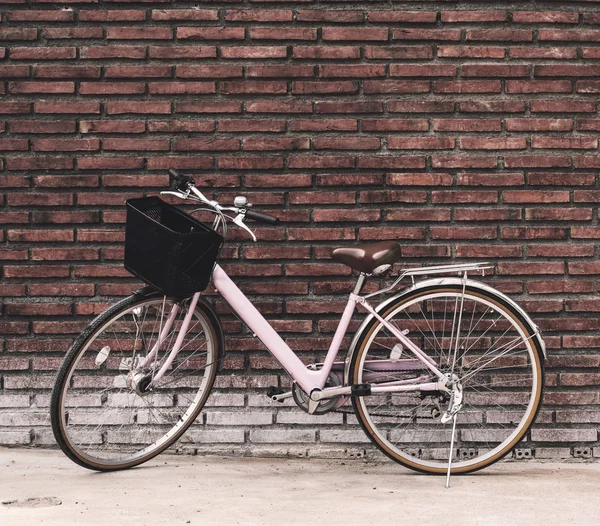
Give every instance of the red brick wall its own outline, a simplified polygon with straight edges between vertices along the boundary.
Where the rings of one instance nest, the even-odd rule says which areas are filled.
[[[71,340],[91,316],[138,285],[121,267],[125,198],[164,188],[167,167],[191,172],[208,192],[226,201],[238,193],[285,221],[281,228],[257,228],[258,246],[237,235],[228,249],[229,268],[273,320],[294,319],[283,327],[291,344],[311,359],[325,350],[351,279],[349,269],[329,261],[331,246],[383,239],[400,240],[406,265],[478,259],[497,260],[497,273],[488,280],[523,303],[543,329],[549,350],[546,402],[533,446],[537,457],[599,454],[600,411],[598,261],[598,150],[600,75],[600,2],[458,2],[228,1],[61,2],[0,0],[0,181],[5,195],[0,203],[0,257],[3,261],[0,366],[0,443],[51,444],[47,423],[48,389],[54,371]],[[218,381],[222,392],[212,400],[210,428],[221,430],[222,448],[317,454],[324,451],[362,452],[364,437],[349,419],[348,433],[338,434],[341,414],[311,419],[288,407],[274,408],[264,396],[264,387],[277,383],[279,370],[257,343],[229,319],[228,372]]]

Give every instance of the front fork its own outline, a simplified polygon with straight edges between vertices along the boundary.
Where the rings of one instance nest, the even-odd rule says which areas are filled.
[[[188,330],[200,296],[200,292],[196,292],[193,296],[189,303],[189,307],[172,350],[160,369],[156,371],[158,364],[157,356],[161,345],[163,344],[171,330],[179,312],[180,308],[180,304],[174,304],[163,328],[159,328],[159,335],[157,340],[152,349],[145,358],[140,359],[138,365],[129,373],[127,378],[130,387],[138,392],[143,393],[147,392],[153,388],[171,366],[180,350]],[[162,324],[162,313],[161,315],[161,326]],[[164,304],[161,312],[164,311]]]

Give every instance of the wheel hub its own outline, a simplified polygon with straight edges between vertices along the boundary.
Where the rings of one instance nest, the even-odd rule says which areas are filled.
[[[150,390],[149,387],[152,381],[152,378],[150,374],[144,374],[146,373],[132,371],[128,374],[127,379],[128,386],[135,392],[140,396],[145,396],[151,392],[151,388]]]

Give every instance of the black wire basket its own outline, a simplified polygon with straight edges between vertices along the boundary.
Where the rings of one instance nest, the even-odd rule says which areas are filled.
[[[124,264],[126,270],[169,296],[185,297],[206,289],[224,239],[220,234],[188,214],[156,197],[147,197],[127,200],[126,232]]]

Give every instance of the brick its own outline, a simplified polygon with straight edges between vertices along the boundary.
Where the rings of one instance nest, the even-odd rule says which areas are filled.
[[[542,137],[539,136],[532,138],[532,149],[596,149],[598,146],[598,140],[590,137]]]
[[[119,65],[117,66],[105,66],[105,78],[136,78],[140,77],[144,78],[149,77],[151,78],[172,77],[172,66],[127,66]]]
[[[101,74],[101,68],[98,66],[61,66],[39,65],[34,67],[34,74],[36,78],[65,78],[76,79],[99,78]]]
[[[482,138],[471,137],[467,138],[459,138],[459,145],[461,149],[470,150],[519,150],[526,149],[527,145],[527,142],[525,138]]]
[[[215,46],[149,46],[149,57],[155,59],[168,59],[170,60],[178,58],[215,58],[217,55]]]
[[[414,45],[410,46],[395,46],[391,47],[381,46],[365,46],[365,57],[369,59],[399,59],[404,60],[431,59],[433,56],[433,49],[429,46],[419,46]],[[359,58],[357,57],[338,57],[341,58]]]
[[[478,119],[439,119],[435,118],[433,126],[434,131],[445,131],[466,132],[501,131],[501,121],[497,119],[488,119],[484,120]]]
[[[535,23],[533,24],[548,23],[577,24],[579,20],[579,14],[575,12],[550,12],[528,11],[514,11],[512,17],[513,22],[522,23]]]
[[[579,41],[584,42],[588,41],[591,42],[595,42],[600,41],[600,31],[596,30],[582,30],[584,29],[570,30],[539,29],[538,38],[541,41],[564,41],[575,42]]]
[[[86,22],[103,22],[126,21],[144,21],[146,18],[146,13],[141,10],[87,10],[83,9],[79,11],[79,20]]]
[[[240,66],[223,66],[201,65],[181,65],[176,67],[176,76],[179,78],[202,78],[206,79],[215,78],[226,78],[241,77],[243,74],[243,68]]]
[[[390,101],[387,103],[388,111],[396,113],[422,113],[426,114],[433,113],[453,113],[455,104],[453,102],[439,101],[403,101],[399,100],[397,101]]]
[[[170,28],[164,27],[130,27],[124,26],[122,27],[110,27],[106,28],[106,36],[107,40],[159,40],[171,40],[174,31]]]
[[[283,94],[287,93],[287,83],[282,81],[231,81],[221,83],[221,92],[225,94]]]
[[[311,77],[314,75],[314,66],[276,66],[248,66],[247,71],[247,75],[250,77]]]
[[[388,185],[397,186],[448,186],[452,184],[452,178],[450,174],[444,173],[391,173],[386,175],[386,181]]]
[[[43,34],[45,38],[50,40],[61,39],[98,39],[103,37],[103,31],[102,27],[62,27],[56,28],[48,28],[44,29]]]
[[[383,106],[381,102],[372,101],[374,102],[319,102],[315,103],[315,109],[316,113],[383,113]]]
[[[425,119],[363,119],[362,126],[363,131],[427,131],[429,128],[429,122]]]
[[[348,65],[327,65],[319,66],[319,72],[322,77],[350,77],[354,78],[359,77],[365,78],[382,77],[385,75],[385,66],[381,65],[355,65],[352,64]]]
[[[571,160],[569,157],[561,156],[535,156],[531,155],[529,156],[525,156],[505,157],[505,166],[508,168],[525,168],[530,167],[532,168],[537,167],[541,168],[554,167],[567,167],[571,165]]]
[[[67,114],[100,114],[100,102],[90,102],[72,101],[68,102],[52,101],[40,101],[34,103],[34,109],[35,113],[48,114],[54,113]]]
[[[389,68],[390,76],[395,77],[452,77],[456,75],[457,66],[449,65],[441,65],[437,66],[429,65],[394,64],[390,64]]]
[[[360,48],[356,46],[300,46],[294,46],[292,51],[293,57],[298,59],[325,60],[357,59],[360,58]]]
[[[382,10],[380,11],[370,11],[367,18],[369,22],[380,23],[436,23],[437,13],[430,11],[398,11]]]
[[[501,77],[505,78],[512,77],[527,77],[529,74],[529,67],[525,65],[499,64],[468,64],[461,66],[461,75],[464,77]]]
[[[87,46],[80,48],[79,55],[81,59],[126,59],[144,59],[146,56],[146,49],[144,46],[122,45],[106,45],[104,46]]]
[[[245,32],[244,27],[231,27],[227,28],[207,27],[178,27],[176,31],[177,38],[183,40],[187,39],[200,40],[215,40],[219,41],[228,40],[240,40],[244,38]]]
[[[492,41],[515,42],[525,42],[523,41],[531,42],[533,39],[533,34],[531,30],[497,29],[474,29],[472,30],[467,30],[465,35],[466,41]]]
[[[290,122],[290,131],[313,131],[317,132],[322,131],[356,131],[358,128],[357,120],[353,119],[343,119],[324,119],[314,120],[292,119]]]
[[[334,81],[330,82],[324,81],[298,81],[293,83],[292,90],[292,94],[329,94],[352,93],[358,93],[359,87],[357,82],[353,81]]]
[[[0,68],[0,76],[3,78],[11,78],[28,77],[30,72],[29,66],[21,65],[2,65]]]
[[[453,149],[455,146],[455,141],[453,138],[445,137],[390,137],[388,140],[388,149],[395,149]]]
[[[392,40],[421,40],[444,41],[459,41],[461,38],[461,34],[460,30],[448,29],[392,29]]]
[[[561,80],[551,81],[545,80],[541,81],[531,80],[524,81],[516,80],[508,80],[506,83],[506,93],[568,93],[572,91],[572,84],[570,80]]]
[[[152,82],[148,83],[149,94],[171,95],[186,94],[211,94],[216,92],[216,86],[214,82],[176,82],[171,81],[167,82]]]
[[[171,102],[134,101],[112,101],[105,103],[106,113],[110,115],[129,114],[169,114],[171,111]]]
[[[279,139],[249,138],[251,139],[244,139],[243,144],[243,149],[252,151],[269,150],[301,150],[310,148],[310,143],[309,139],[303,138]]]
[[[364,21],[365,15],[362,11],[357,11],[341,10],[329,11],[310,9],[305,10],[298,10],[296,14],[296,20],[306,22],[314,22],[323,21],[337,23],[341,23],[360,22]]]
[[[156,9],[151,11],[151,20],[162,21],[183,20],[206,21],[214,21],[218,20],[218,10],[202,9],[170,9],[168,10]],[[231,20],[228,17],[227,20]]]
[[[577,186],[594,185],[595,177],[593,173],[561,173],[531,172],[528,176],[529,185],[548,185],[553,186],[557,185],[562,186]],[[578,195],[582,194],[578,191],[574,191],[574,201],[578,202]]]
[[[592,65],[540,65],[534,67],[534,75],[537,77],[565,77],[563,76],[571,77],[597,77],[600,72],[600,67]]]
[[[321,29],[323,41],[387,41],[388,39],[388,28],[363,27],[325,27]]]
[[[334,139],[328,138],[316,138],[312,140],[313,148],[318,149],[337,149],[360,150],[375,150],[380,148],[380,139],[376,138],[338,138]]]
[[[299,40],[303,41],[310,40],[316,40],[317,36],[317,32],[316,28],[274,28],[265,27],[261,28],[250,28],[249,32],[250,34],[250,38],[256,40]]]
[[[36,40],[39,31],[35,28],[20,28],[14,27],[12,28],[6,27],[4,28],[0,28],[0,41],[27,41]]]
[[[473,22],[503,22],[507,20],[507,13],[504,11],[445,11],[441,13],[441,21],[448,23]],[[513,19],[514,21],[514,14]]]
[[[519,173],[459,173],[457,176],[457,184],[460,186],[520,186],[524,184],[525,180],[524,175]]]
[[[426,81],[396,80],[387,80],[383,81],[364,81],[364,91],[366,94],[381,93],[391,94],[398,93],[426,93],[430,91],[430,83]]]
[[[501,90],[501,82],[496,80],[474,81],[464,81],[435,81],[433,84],[433,91],[436,93],[499,93]]]
[[[596,112],[597,104],[595,101],[580,100],[562,101],[555,101],[533,100],[530,104],[531,113],[544,112],[571,113],[571,112],[575,113]]]
[[[14,10],[14,11],[7,13],[7,20],[13,22],[42,21],[51,22],[68,22],[74,20],[74,14],[72,11],[58,10]]]
[[[98,139],[37,139],[33,141],[33,150],[38,151],[93,151],[98,150],[100,145]]]
[[[31,112],[31,104],[28,102],[0,102],[0,114],[26,114]]]
[[[577,58],[577,48],[571,48],[546,47],[542,48],[520,47],[514,47],[509,49],[509,56],[513,58],[530,59],[573,59]]]
[[[17,82],[8,82],[8,92],[12,94],[72,94],[75,90],[75,86],[73,82],[50,82],[21,81]]]
[[[483,46],[471,46],[449,45],[442,45],[437,48],[437,55],[442,58],[504,58],[506,53],[505,48],[501,47]]]
[[[11,60],[63,60],[74,59],[76,56],[76,47],[62,47],[56,46],[54,47],[14,47],[10,49],[10,56]]]
[[[571,131],[573,128],[573,121],[569,119],[557,118],[508,118],[506,121],[506,127],[507,131]]]

